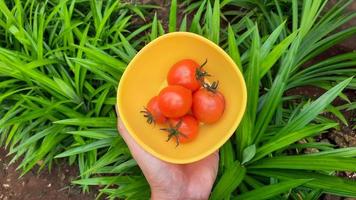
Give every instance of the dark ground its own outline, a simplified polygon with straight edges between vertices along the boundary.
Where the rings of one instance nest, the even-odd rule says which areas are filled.
[[[95,199],[95,195],[94,192],[89,194],[82,194],[79,187],[75,187],[70,185],[71,180],[74,180],[78,174],[76,167],[69,167],[64,161],[54,166],[50,174],[47,170],[43,170],[39,175],[34,169],[21,178],[19,178],[20,172],[16,171],[17,163],[8,166],[8,164],[12,158],[6,157],[6,151],[2,148],[0,148],[0,200],[39,200],[43,199],[64,200],[88,200]],[[351,120],[356,118],[355,112],[343,112],[349,122],[349,126],[342,126],[341,131],[332,131],[321,136],[320,140],[326,141],[337,145],[341,147],[356,146],[356,132],[350,128],[355,125]],[[356,50],[356,36],[344,42],[340,46],[333,48],[326,53],[320,56],[317,59],[327,58],[329,56],[352,50]],[[324,91],[320,89],[311,87],[302,87],[289,92],[292,94],[298,94],[316,98],[321,95]],[[169,7],[160,0],[142,0],[142,2],[154,2],[164,7],[162,11],[158,13],[161,16],[167,16]],[[353,198],[344,198],[328,195],[324,195],[321,199],[328,200],[350,200]],[[351,101],[356,101],[356,91],[350,91],[345,92]],[[344,172],[338,175],[354,179],[356,179],[356,174]],[[356,11],[356,1],[348,8],[352,11]],[[347,24],[347,26],[356,26],[356,19]],[[337,100],[335,103],[340,105],[341,100]],[[327,116],[333,118],[333,115]],[[336,2],[336,0],[332,0],[332,2]],[[168,22],[162,22],[165,24]]]
[[[70,185],[71,180],[75,180],[78,173],[75,167],[70,167],[62,162],[54,166],[50,174],[46,168],[37,175],[37,170],[33,170],[20,178],[20,171],[16,171],[17,163],[10,165],[7,164],[11,161],[10,157],[6,157],[7,152],[2,148],[0,148],[0,200],[45,200],[49,199],[56,200],[91,200],[95,198],[94,193],[84,195],[79,187],[74,187]]]

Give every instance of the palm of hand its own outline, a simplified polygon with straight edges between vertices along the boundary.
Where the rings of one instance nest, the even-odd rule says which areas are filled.
[[[151,186],[160,192],[171,194],[172,199],[208,199],[212,186],[215,180],[218,168],[218,154],[214,153],[208,157],[195,163],[183,165],[179,165],[166,163],[162,161],[157,161],[157,164],[161,167],[157,168],[148,170],[149,174],[146,175],[144,170],[145,175],[149,182]]]
[[[120,120],[118,122],[118,129],[128,146],[131,152],[144,174],[151,187],[152,199],[167,199],[165,200],[174,199],[208,199],[211,189],[216,177],[218,169],[218,163],[219,157],[217,152],[197,162],[183,165],[172,164],[159,160],[142,149],[133,139],[128,133]]]

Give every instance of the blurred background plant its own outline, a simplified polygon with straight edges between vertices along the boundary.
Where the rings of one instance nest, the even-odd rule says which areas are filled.
[[[138,1],[52,0],[0,1],[0,144],[8,149],[13,162],[20,159],[19,168],[24,174],[39,164],[39,171],[46,167],[51,168],[59,158],[66,158],[69,164],[79,166],[80,178],[72,183],[81,185],[84,191],[88,191],[90,186],[100,186],[98,198],[104,195],[110,198],[147,199],[150,193],[147,183],[116,129],[115,105],[117,84],[128,63],[143,46],[164,33],[176,31],[189,31],[205,36],[225,49],[243,72],[248,90],[248,103],[245,115],[235,135],[221,148],[219,174],[210,199],[317,199],[324,193],[356,198],[356,184],[352,181],[336,176],[339,171],[356,172],[356,147],[341,148],[336,144],[320,142],[317,136],[332,130],[339,131],[345,126],[354,131],[356,102],[342,91],[356,89],[356,52],[349,52],[321,58],[316,57],[331,47],[356,34],[356,27],[339,30],[341,26],[356,17],[356,13],[344,12],[352,0],[342,0],[325,10],[328,1],[270,0],[188,0],[163,2],[169,9],[153,4],[144,4]],[[326,92],[316,99],[290,92],[305,86],[312,86]],[[344,117],[346,109],[351,117]],[[334,117],[327,117],[326,113],[331,113]],[[340,102],[336,107],[335,98]]]

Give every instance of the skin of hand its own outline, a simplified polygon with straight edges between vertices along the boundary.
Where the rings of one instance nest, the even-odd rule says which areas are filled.
[[[172,164],[161,160],[153,156],[141,148],[130,135],[118,116],[118,130],[124,140],[130,149],[132,155],[137,162],[148,182],[151,188],[151,200],[203,200],[208,199],[213,185],[217,175],[218,169],[219,154],[216,152],[201,160],[190,164]]]

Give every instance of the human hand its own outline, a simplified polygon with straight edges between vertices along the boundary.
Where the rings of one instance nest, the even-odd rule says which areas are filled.
[[[218,151],[201,160],[190,164],[172,164],[161,160],[153,156],[141,148],[130,135],[118,116],[118,130],[128,146],[134,158],[137,162],[148,182],[151,188],[151,200],[199,200],[208,199],[213,185],[217,175],[219,156]]]

